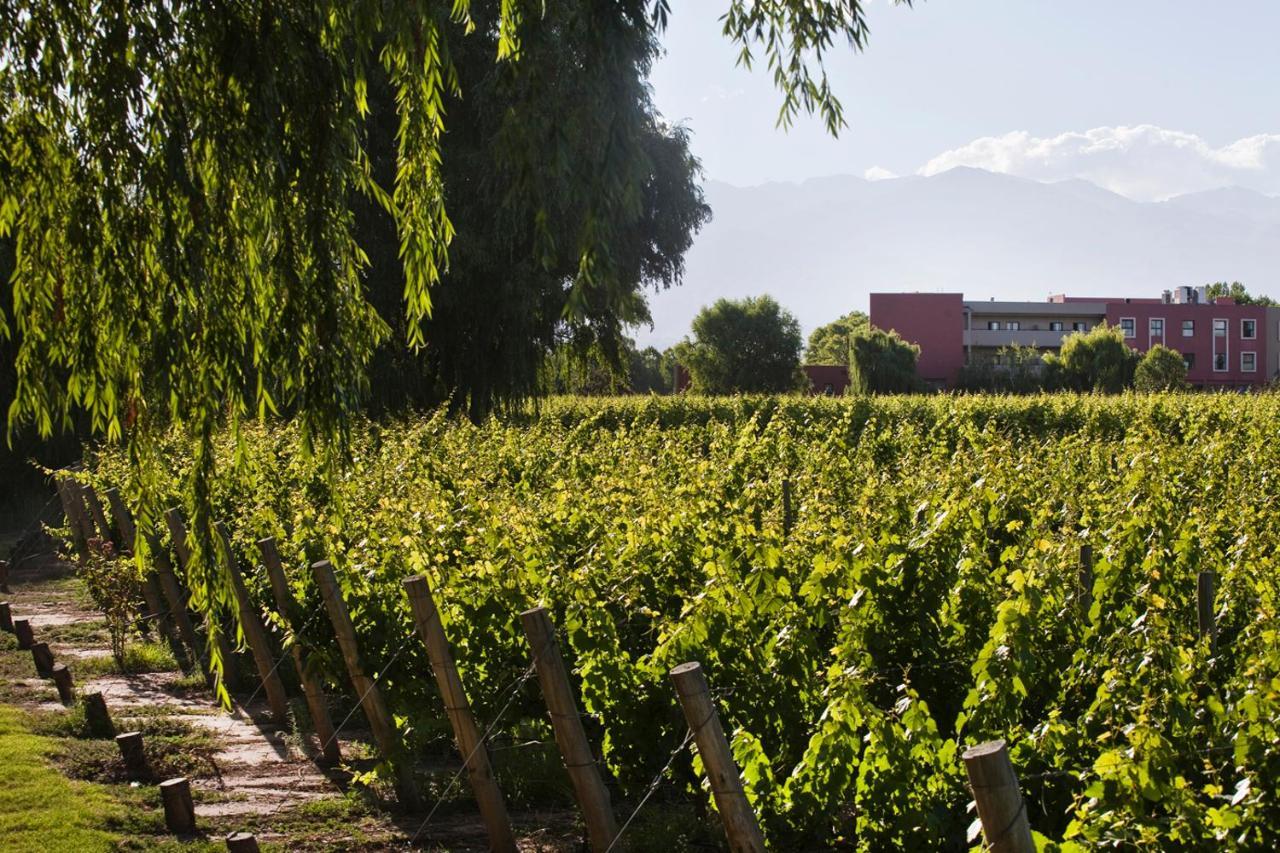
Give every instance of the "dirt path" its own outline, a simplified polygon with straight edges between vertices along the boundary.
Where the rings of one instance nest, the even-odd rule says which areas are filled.
[[[119,731],[142,729],[150,753],[153,732],[173,749],[157,759],[158,766],[170,762],[191,780],[198,819],[212,837],[242,828],[255,833],[261,842],[274,842],[288,849],[425,849],[467,851],[488,849],[483,830],[469,808],[445,809],[415,841],[422,817],[407,815],[398,819],[348,792],[346,771],[323,771],[308,757],[319,752],[314,737],[285,731],[271,723],[264,698],[239,696],[239,701],[253,700],[227,713],[213,701],[202,680],[176,669],[119,674],[112,659],[106,622],[94,608],[72,565],[48,559],[10,573],[8,600],[15,618],[29,619],[37,641],[48,642],[55,658],[71,667],[78,694],[101,692]],[[524,834],[519,847],[530,852],[575,850],[580,843],[573,814],[559,813],[512,815],[520,824],[542,828]],[[5,700],[54,715],[66,712],[47,682],[30,674],[13,685]],[[350,725],[339,739],[344,758],[360,770],[373,765],[371,748]],[[104,742],[103,777],[93,781],[122,782],[123,765]],[[438,773],[449,776],[453,768],[440,767]]]

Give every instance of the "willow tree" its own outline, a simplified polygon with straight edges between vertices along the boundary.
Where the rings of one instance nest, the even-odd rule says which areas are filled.
[[[127,444],[142,484],[170,476],[157,463],[156,439],[163,429],[178,428],[191,443],[194,463],[184,486],[194,534],[193,601],[208,613],[230,608],[230,582],[213,567],[207,503],[215,432],[273,412],[293,413],[330,471],[342,457],[345,429],[367,393],[369,359],[390,331],[364,293],[361,272],[368,258],[356,235],[354,210],[375,203],[393,222],[403,277],[403,334],[409,346],[424,346],[434,287],[447,267],[453,231],[442,180],[447,97],[466,94],[453,56],[476,29],[469,0],[239,2],[0,0],[0,237],[13,240],[12,304],[0,312],[0,330],[17,336],[16,389],[8,415],[9,431],[32,428],[46,437],[83,415],[97,435]],[[751,65],[762,54],[781,92],[780,124],[803,112],[818,113],[834,132],[845,122],[822,63],[839,40],[861,49],[868,35],[861,0],[724,0],[724,33],[741,48],[740,61]],[[637,203],[636,126],[621,121],[608,127],[608,150],[578,189],[590,203],[573,238],[570,312],[617,293],[615,235],[607,225]],[[552,13],[584,31],[583,62],[609,62],[620,15],[633,26],[662,30],[670,13],[668,0],[544,4],[541,0],[500,0],[500,13],[484,25],[494,44],[492,59],[529,87],[555,85],[538,61],[524,62],[521,39],[530,23]],[[369,154],[371,81],[382,78],[393,96],[395,150],[389,179],[376,180]],[[526,192],[559,153],[554,135],[535,132],[554,116],[524,115],[515,130],[552,147],[529,152],[527,167],[508,176],[510,193]],[[145,525],[156,517],[145,487],[132,496]]]

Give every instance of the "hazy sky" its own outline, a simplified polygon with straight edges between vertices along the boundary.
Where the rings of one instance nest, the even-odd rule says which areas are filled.
[[[935,172],[962,163],[1044,180],[1082,176],[1143,201],[1221,185],[1237,184],[1280,195],[1280,0],[927,0],[909,8],[878,0],[867,4],[872,37],[864,54],[841,48],[828,66],[851,125],[834,141],[816,119],[803,119],[787,133],[774,127],[779,99],[764,68],[749,72],[735,66],[735,50],[718,31],[727,0],[676,0],[665,42],[668,53],[651,75],[657,104],[667,118],[688,124],[708,177],[740,185],[841,174],[875,177]]]

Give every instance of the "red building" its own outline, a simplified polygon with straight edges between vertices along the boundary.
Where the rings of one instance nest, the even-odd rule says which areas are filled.
[[[998,363],[1001,349],[1017,344],[1056,352],[1067,333],[1087,331],[1100,323],[1121,327],[1128,345],[1142,352],[1159,343],[1181,352],[1188,366],[1188,382],[1205,387],[1243,388],[1262,385],[1280,375],[1280,309],[1236,304],[1228,299],[1207,300],[1203,288],[1182,287],[1156,298],[1088,298],[1055,296],[1044,302],[967,301],[962,294],[871,293],[870,324],[891,331],[920,346],[919,373],[929,385],[951,387],[965,365],[987,360]]]

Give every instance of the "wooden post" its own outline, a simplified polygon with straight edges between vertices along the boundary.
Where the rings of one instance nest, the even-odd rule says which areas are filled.
[[[1093,567],[1093,549],[1091,544],[1086,543],[1080,546],[1078,575],[1079,599],[1081,613],[1086,619],[1092,607],[1094,582]]]
[[[51,675],[59,694],[60,701],[67,707],[74,703],[74,695],[73,682],[70,670],[65,663],[58,663],[53,666]]]
[[[164,781],[159,786],[162,797],[166,828],[175,835],[189,835],[194,833],[196,823],[193,803],[188,780],[184,776]]]
[[[25,619],[15,619],[13,622],[13,632],[17,639],[17,645],[19,650],[27,650],[31,648],[34,643],[34,638],[32,629],[29,620]]]
[[[227,849],[230,853],[259,853],[259,847],[253,834],[242,832],[232,832],[226,836],[225,841]]]
[[[88,547],[87,520],[83,504],[78,489],[73,489],[73,481],[69,478],[63,477],[56,480],[56,489],[62,505],[70,534],[72,546],[82,559],[88,556]]]
[[[993,853],[1034,853],[1035,848],[1017,778],[1003,739],[981,744],[967,749],[962,756],[974,796],[987,850]]]
[[[173,507],[163,513],[170,532],[175,552],[184,575],[190,571],[191,552],[187,537],[187,530],[179,508]],[[223,666],[223,684],[232,685],[237,683],[235,654],[225,630],[216,631],[219,653]],[[212,627],[215,622],[215,616],[210,612],[205,614],[206,623],[205,627],[209,634],[213,634]],[[206,674],[212,679],[212,674],[206,666]]]
[[[1216,646],[1217,631],[1215,613],[1215,603],[1217,574],[1213,571],[1208,570],[1199,572],[1197,583],[1197,612],[1199,633],[1201,637],[1208,637],[1210,649],[1214,650]]]
[[[186,600],[179,585],[171,563],[167,554],[154,534],[147,534],[148,547],[152,557],[157,581],[168,607],[169,616],[173,619],[178,633],[189,652],[183,655],[182,660],[186,660],[188,669],[193,668],[198,664],[208,675],[208,670],[200,653],[200,646],[186,604]]]
[[[100,691],[83,696],[83,703],[85,714],[87,731],[91,737],[108,738],[115,738],[116,731],[112,721],[104,698]]]
[[[428,657],[450,722],[454,732],[457,746],[465,763],[470,783],[484,822],[492,851],[517,851],[503,796],[493,777],[487,753],[478,730],[435,604],[426,577],[414,576],[404,581],[418,633],[428,652]]]
[[[358,651],[353,624],[339,591],[333,568],[329,561],[323,560],[312,564],[313,575],[319,587],[354,689],[371,728],[376,744],[384,759],[391,761],[397,771],[398,779],[397,791],[401,802],[406,808],[415,809],[418,804],[417,789],[412,777],[412,769],[403,758],[394,723],[375,680],[366,674]]]
[[[136,731],[119,734],[114,738],[123,759],[129,778],[133,780],[143,779],[149,775],[149,769],[144,750],[142,734]]]
[[[37,674],[43,677],[51,677],[54,664],[54,660],[53,655],[47,643],[43,642],[32,643],[30,648]]]
[[[229,574],[237,601],[241,625],[248,643],[274,719],[277,724],[287,727],[289,718],[287,696],[272,656],[269,640],[259,613],[254,606],[234,555],[229,538],[224,527],[219,523],[217,530],[223,553],[224,564]]]
[[[0,603],[0,629],[12,633],[14,630],[10,604],[7,600]]]
[[[521,613],[521,621],[531,649],[556,740],[585,819],[592,850],[599,853],[609,850],[617,834],[617,827],[608,791],[604,784],[583,727],[572,687],[558,647],[554,628],[546,608],[538,607]]]
[[[738,770],[709,692],[709,687],[698,662],[687,662],[672,669],[670,673],[688,725],[694,736],[731,849],[735,853],[762,853],[765,849],[762,833],[743,789]]]
[[[93,486],[86,484],[82,486],[82,492],[94,523],[103,542],[115,542],[111,526],[108,521],[102,504]],[[120,545],[124,543],[114,543]]]
[[[320,742],[323,763],[334,767],[341,762],[340,749],[321,682],[307,667],[306,659],[296,633],[300,622],[299,607],[289,588],[274,538],[266,537],[257,543],[270,579],[278,613],[285,619],[294,636],[289,644],[290,650],[317,737]]]
[[[131,552],[136,550],[137,531],[132,516],[117,488],[111,488],[103,492],[110,506],[116,527],[121,537],[120,547]]]
[[[10,594],[10,590],[8,584],[8,580],[10,564],[7,560],[0,560],[0,593],[5,594]]]

